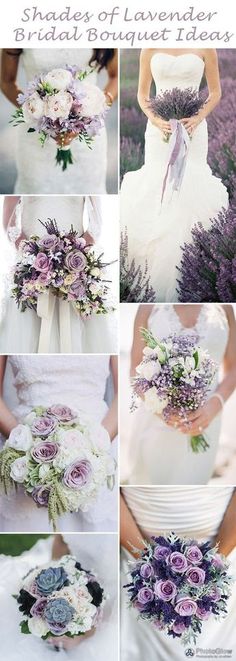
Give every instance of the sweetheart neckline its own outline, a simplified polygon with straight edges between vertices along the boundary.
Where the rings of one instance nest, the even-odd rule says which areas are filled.
[[[205,63],[203,59],[196,54],[194,53],[183,53],[179,55],[175,55],[167,53],[163,52],[155,52],[151,58],[151,62],[154,58],[154,57],[161,56],[163,55],[171,58],[178,59],[182,57],[194,57],[198,59],[203,65],[203,68],[205,68]]]

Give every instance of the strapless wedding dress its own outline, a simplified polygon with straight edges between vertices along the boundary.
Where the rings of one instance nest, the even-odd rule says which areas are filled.
[[[107,405],[104,399],[109,373],[109,356],[69,356],[65,357],[60,355],[43,357],[37,356],[9,356],[8,361],[13,372],[15,389],[17,394],[17,403],[13,408],[13,414],[19,422],[36,405],[48,406],[57,403],[64,404],[79,412],[81,419],[95,425],[95,435],[97,426],[101,423],[108,409]],[[13,490],[8,496],[0,494],[0,532],[46,532],[51,530],[46,509],[36,507],[32,499],[23,493],[23,489],[19,488],[16,494]],[[85,513],[66,514],[59,519],[58,528],[62,531],[115,531],[117,527],[117,490],[111,491],[104,486],[96,503]],[[113,444],[110,451],[114,452]]]
[[[135,262],[143,267],[147,261],[151,282],[156,294],[156,301],[177,302],[176,280],[178,273],[176,266],[180,264],[182,252],[181,248],[185,242],[191,241],[191,228],[199,221],[206,228],[210,227],[211,221],[223,207],[228,207],[228,197],[226,189],[218,178],[214,177],[207,163],[208,140],[206,120],[204,120],[195,130],[189,145],[186,168],[180,191],[176,192],[171,196],[167,193],[161,205],[162,188],[169,158],[169,145],[164,140],[160,130],[148,120],[145,138],[145,164],[139,171],[126,173],[121,190],[121,222],[123,228],[127,227],[130,259],[135,258]],[[157,93],[177,87],[181,89],[191,88],[199,89],[204,72],[204,61],[195,54],[186,54],[175,56],[165,53],[155,53],[151,60],[151,69]]]
[[[211,477],[218,447],[220,429],[221,415],[217,415],[205,431],[206,438],[210,446],[206,452],[193,453],[190,447],[189,437],[166,424],[162,419],[146,410],[142,402],[135,413],[129,414],[134,417],[130,440],[129,455],[129,474],[128,483],[133,484],[206,484]],[[202,304],[195,327],[189,328],[184,327],[173,305],[154,306],[148,321],[148,326],[155,337],[162,339],[173,333],[180,335],[193,335],[202,348],[208,350],[209,354],[219,367],[223,359],[228,339],[229,330],[227,318],[223,307],[218,304]],[[217,388],[218,370],[211,386],[211,393]]]
[[[117,617],[117,539],[115,535],[96,535],[96,545],[94,541],[94,537],[90,535],[65,534],[63,537],[65,542],[69,547],[71,554],[77,557],[83,568],[94,570],[109,597],[105,605],[102,621],[92,637],[85,639],[81,638],[77,647],[68,653],[62,650],[58,654],[44,642],[33,636],[21,635],[18,623],[22,620],[22,616],[19,612],[16,602],[11,596],[18,591],[21,578],[32,568],[50,561],[51,557],[52,538],[38,541],[32,549],[18,557],[0,555],[0,597],[1,619],[1,653],[3,658],[9,661],[38,661],[42,658],[46,661],[54,661],[56,656],[61,661],[79,661],[104,661],[104,658],[108,658],[112,661],[117,661],[117,640],[118,636]]]
[[[126,487],[122,489],[125,500],[144,537],[149,538],[153,535],[175,531],[179,536],[187,537],[201,541],[212,540],[216,534],[233,493],[233,487],[207,487],[195,486],[185,487],[177,486],[156,488],[150,487]],[[180,643],[178,639],[173,639],[155,629],[148,623],[137,619],[135,612],[127,607],[127,595],[122,586],[128,582],[129,562],[132,558],[126,550],[122,550],[121,569],[121,661],[142,661],[146,658],[150,661],[182,661],[186,658],[185,649]],[[236,639],[235,622],[236,594],[234,589],[233,594],[229,600],[227,618],[219,622],[211,619],[203,623],[202,633],[197,640],[197,648],[212,649],[232,650],[232,656],[226,657],[236,661]],[[236,577],[236,549],[229,555],[230,565],[229,573]],[[196,653],[196,647],[192,644],[188,646]]]
[[[46,343],[39,353],[117,353],[116,325],[113,312],[106,315],[94,315],[84,320],[80,317],[71,304],[64,305],[63,314],[69,316],[68,322],[69,328],[66,334],[66,346],[62,344],[63,333],[61,333],[61,305],[57,299],[54,311],[51,328]],[[72,224],[80,235],[84,232],[85,198],[81,196],[28,196],[21,198],[16,214],[18,218],[16,222],[20,225],[23,233],[27,238],[32,234],[41,236],[45,233],[45,229],[38,220],[45,222],[48,218],[56,219],[58,225],[61,230],[69,231]],[[14,299],[10,298],[8,293],[9,300],[5,305],[5,311],[0,328],[0,353],[4,354],[17,353],[37,353],[41,329],[41,318],[33,311],[28,309],[23,313],[19,310]],[[101,215],[90,212],[88,229],[96,243],[99,239],[101,228]],[[112,277],[112,266],[108,277]]]
[[[48,140],[42,149],[36,133],[27,134],[27,127],[23,124],[11,130],[17,131],[16,165],[18,174],[14,193],[39,194],[102,194],[106,192],[107,148],[107,139],[105,127],[101,130],[99,135],[95,137],[92,150],[78,140],[73,140],[71,147],[73,154],[74,164],[69,166],[67,170],[63,173],[60,167],[55,165],[56,145],[54,140]],[[37,76],[55,68],[62,68],[68,65],[75,65],[84,70],[89,69],[89,61],[92,53],[91,49],[65,49],[25,48],[20,59],[28,82]],[[95,71],[89,77],[90,82],[96,84],[97,80],[97,75]]]

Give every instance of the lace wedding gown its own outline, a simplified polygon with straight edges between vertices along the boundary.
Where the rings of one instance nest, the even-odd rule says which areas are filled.
[[[15,299],[9,298],[0,328],[0,353],[37,353],[38,349],[40,353],[115,353],[117,349],[115,322],[113,313],[105,315],[93,315],[84,321],[74,309],[72,305],[57,299],[52,319],[50,322],[50,311],[46,310],[45,314],[47,321],[42,326],[42,319],[33,311],[27,308],[24,313],[19,311]],[[72,225],[81,235],[84,231],[83,223],[85,202],[88,207],[89,224],[87,229],[96,242],[99,238],[102,222],[99,209],[99,198],[92,198],[95,205],[95,212],[90,198],[71,196],[28,196],[22,198],[16,210],[16,225],[21,227],[9,228],[9,233],[22,232],[27,238],[34,233],[41,236],[45,233],[45,229],[38,220],[45,222],[48,218],[56,219],[60,229],[68,231]],[[41,312],[44,316],[44,308]]]
[[[233,487],[191,487],[129,487],[123,488],[123,494],[128,506],[145,538],[149,538],[153,535],[174,531],[181,536],[198,540],[199,542],[213,539],[219,527],[233,492]],[[138,619],[133,609],[127,609],[127,596],[123,586],[128,583],[129,561],[133,559],[126,550],[122,550],[121,574],[121,661],[142,661],[146,658],[150,661],[181,661],[188,656],[184,647],[178,639],[174,639],[155,629],[148,623]],[[207,650],[211,649],[232,650],[232,655],[224,657],[236,660],[236,635],[235,624],[236,594],[234,589],[228,603],[228,613],[227,618],[217,622],[213,619],[203,622],[202,634],[197,638],[197,647]],[[236,573],[236,547],[228,558],[230,562],[229,573],[235,577]],[[196,653],[196,647],[192,644],[188,646]]]
[[[164,140],[160,130],[148,120],[145,138],[145,164],[140,170],[126,173],[121,190],[121,220],[123,228],[127,227],[130,259],[135,258],[135,263],[144,267],[147,260],[151,283],[156,293],[156,301],[172,302],[178,300],[175,281],[179,274],[175,267],[180,264],[183,243],[191,241],[191,230],[195,223],[201,222],[205,228],[210,227],[211,221],[223,207],[228,207],[228,197],[226,189],[218,178],[214,177],[207,163],[208,139],[206,122],[204,119],[194,132],[188,150],[185,173],[180,190],[172,195],[167,191],[162,204],[161,200],[162,188],[169,158],[169,145]],[[204,72],[204,61],[194,53],[175,56],[165,53],[155,53],[151,60],[151,71],[156,86],[157,94],[172,88],[199,88]]]
[[[81,421],[93,423],[95,437],[108,408],[104,399],[109,373],[109,356],[69,356],[65,357],[60,355],[43,357],[37,356],[10,356],[8,360],[14,376],[14,384],[17,394],[17,404],[13,408],[13,415],[20,422],[34,406],[49,406],[56,403],[65,404],[80,413]],[[0,532],[46,532],[51,530],[46,509],[38,508],[30,497],[24,494],[23,489],[19,488],[16,494],[13,490],[8,496],[0,494]],[[112,492],[105,486],[101,491],[96,503],[85,513],[66,514],[59,519],[58,525],[59,531],[115,531],[117,527],[117,494],[116,487]],[[115,452],[112,444],[111,451]]]
[[[10,661],[38,661],[42,658],[46,661],[53,661],[57,656],[60,661],[89,661],[103,661],[108,658],[112,661],[117,661],[117,639],[118,635],[117,624],[117,539],[115,535],[96,535],[96,544],[92,535],[75,535],[67,534],[63,536],[65,542],[69,547],[70,551],[80,562],[83,568],[94,570],[109,597],[104,608],[103,620],[91,638],[83,639],[82,635],[78,645],[68,653],[61,649],[59,654],[45,642],[33,636],[22,635],[19,626],[22,616],[19,611],[16,601],[12,598],[12,594],[16,594],[19,589],[21,580],[31,568],[49,562],[51,558],[52,538],[38,541],[32,549],[18,557],[0,555],[0,597],[1,619],[1,657]]]
[[[161,418],[148,412],[142,403],[133,416],[134,417],[129,449],[130,461],[129,459],[130,472],[128,482],[134,484],[206,484],[211,477],[218,447],[221,415],[217,415],[205,431],[205,435],[210,447],[205,452],[193,453],[190,447],[189,437],[166,424]],[[220,304],[202,304],[195,327],[189,328],[183,327],[174,305],[154,306],[148,321],[148,327],[156,338],[162,339],[173,333],[180,335],[193,335],[202,348],[208,350],[209,354],[219,367],[224,356],[229,333],[227,317],[223,308]],[[211,391],[216,390],[218,379],[218,372],[211,386]]]
[[[25,193],[32,194],[102,194],[106,192],[107,148],[107,140],[105,127],[95,138],[91,150],[83,143],[73,139],[71,147],[73,154],[74,164],[69,166],[66,171],[62,172],[61,168],[55,164],[56,149],[57,145],[54,140],[48,140],[42,149],[36,133],[27,134],[27,127],[23,124],[12,130],[17,131],[17,141],[16,164],[18,174],[14,192],[21,194]],[[91,49],[63,49],[25,48],[20,59],[28,82],[37,76],[55,68],[62,68],[66,65],[75,65],[84,70],[89,70],[89,61],[92,53]],[[96,84],[97,80],[97,74],[95,70],[89,77],[90,82]]]

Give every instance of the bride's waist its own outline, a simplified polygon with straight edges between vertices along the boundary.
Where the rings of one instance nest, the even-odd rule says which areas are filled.
[[[101,421],[106,413],[108,408],[106,402],[99,397],[92,395],[82,395],[75,397],[74,393],[55,393],[53,390],[53,393],[42,396],[39,395],[32,397],[30,402],[26,402],[22,401],[14,407],[13,413],[17,420],[20,421],[34,408],[38,406],[49,407],[57,403],[70,407],[78,413],[84,413],[91,418],[91,420]]]

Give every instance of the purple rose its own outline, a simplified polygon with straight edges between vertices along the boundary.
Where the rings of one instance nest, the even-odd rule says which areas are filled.
[[[85,267],[87,264],[87,260],[84,254],[80,250],[76,249],[71,251],[66,255],[65,259],[65,263],[69,271],[73,272],[75,271],[76,272],[83,271]]]
[[[169,580],[160,580],[155,583],[154,589],[156,596],[164,601],[170,601],[175,597],[177,593],[177,589],[173,581]]]
[[[202,620],[206,620],[209,619],[210,615],[211,615],[211,611],[206,609],[202,607],[197,607],[196,615]]]
[[[177,634],[183,634],[186,629],[186,627],[184,623],[182,622],[178,622],[180,623],[174,623],[172,627],[172,630]]]
[[[56,427],[58,423],[55,417],[54,417],[47,415],[42,415],[44,416],[36,417],[33,421],[31,427],[31,431],[34,436],[46,437],[53,432]]]
[[[186,574],[187,580],[190,585],[194,587],[196,586],[203,585],[205,581],[205,571],[199,567],[195,566],[196,567],[191,567],[187,570]]]
[[[44,610],[47,604],[47,599],[44,597],[42,597],[38,599],[37,600],[33,605],[30,611],[30,612],[32,616],[41,617],[43,616]]]
[[[77,418],[77,414],[68,407],[63,405],[57,404],[58,405],[54,405],[47,409],[47,413],[54,416],[60,421],[64,422],[68,422],[76,418]]]
[[[85,287],[78,278],[71,284],[68,296],[70,300],[83,300],[86,296],[86,291]]]
[[[213,586],[209,595],[209,596],[211,599],[211,600],[216,602],[220,600],[221,598],[221,593],[218,587]]]
[[[81,249],[85,248],[86,244],[86,240],[82,237],[78,237],[80,238],[76,238],[74,242],[74,246],[79,249]]]
[[[50,487],[38,486],[39,487],[35,487],[31,495],[36,504],[40,507],[47,507],[49,499],[50,489]]]
[[[37,282],[43,285],[45,284],[46,286],[50,281],[51,277],[51,273],[48,271],[47,273],[41,272],[38,277],[37,280]]]
[[[175,606],[175,610],[180,616],[185,617],[189,617],[196,614],[197,610],[197,604],[192,598],[188,597],[183,597],[179,598]]]
[[[39,252],[34,262],[33,266],[37,271],[46,273],[49,271],[50,265],[50,261],[48,257],[43,253],[41,252]]]
[[[45,441],[38,444],[34,447],[31,450],[31,455],[34,460],[38,463],[46,463],[50,462],[55,458],[58,453],[59,448],[57,444],[53,442]]]
[[[170,555],[170,551],[169,548],[163,546],[157,545],[154,550],[154,557],[156,560],[160,560],[165,559]]]
[[[46,250],[52,250],[56,247],[57,247],[59,242],[59,238],[55,235],[51,234],[53,235],[43,237],[38,241],[38,245]]]
[[[146,587],[140,589],[137,596],[139,604],[144,605],[145,605],[150,602],[153,601],[154,597],[153,591],[150,588]]]
[[[75,489],[79,489],[89,483],[91,479],[92,475],[92,468],[91,464],[88,460],[84,459],[82,460],[78,460],[69,465],[66,469],[64,475],[63,480],[65,485],[69,488]]]
[[[203,555],[200,549],[195,545],[193,545],[189,547],[186,552],[186,556],[190,563],[194,565],[196,565],[200,564],[203,558]]]
[[[142,578],[147,579],[151,577],[154,573],[153,568],[150,563],[143,563],[140,569],[140,574]]]
[[[225,568],[225,564],[220,554],[215,554],[213,558],[212,556],[212,564],[215,568],[220,569],[221,569]]]
[[[188,563],[186,558],[185,555],[177,551],[172,553],[171,554],[168,559],[168,562],[172,570],[177,573],[184,573],[188,567]]]

